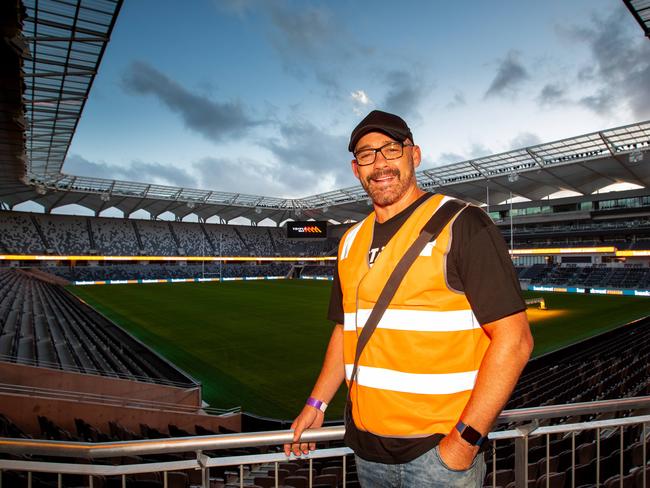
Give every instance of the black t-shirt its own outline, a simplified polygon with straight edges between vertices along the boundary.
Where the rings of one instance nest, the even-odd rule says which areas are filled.
[[[451,246],[447,259],[447,284],[453,289],[465,294],[476,317],[480,324],[486,324],[526,309],[515,271],[505,243],[499,231],[487,214],[477,207],[469,206],[453,221]],[[358,455],[370,461],[392,464],[409,462],[435,446],[446,433],[438,433],[428,437],[412,439],[381,437],[358,429],[351,421],[346,430],[345,441]],[[375,222],[373,240],[369,254],[369,261],[371,265],[391,238],[419,205],[432,195],[426,194],[400,213],[383,223]],[[344,324],[344,314],[342,300],[342,291],[337,270],[334,275],[328,314],[328,318],[338,324]]]

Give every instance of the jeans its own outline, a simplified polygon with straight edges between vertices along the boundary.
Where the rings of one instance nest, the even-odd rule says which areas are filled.
[[[385,464],[372,462],[356,457],[357,472],[362,488],[481,488],[485,477],[486,467],[482,453],[478,454],[469,468],[465,470],[454,470],[447,467],[439,456],[438,445],[436,447],[410,462],[403,464]]]

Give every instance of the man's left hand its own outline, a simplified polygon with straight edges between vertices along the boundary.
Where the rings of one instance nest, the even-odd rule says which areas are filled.
[[[446,466],[454,470],[465,470],[470,467],[479,449],[479,446],[473,446],[460,437],[460,434],[454,429],[450,433],[442,439],[439,445],[439,453]]]

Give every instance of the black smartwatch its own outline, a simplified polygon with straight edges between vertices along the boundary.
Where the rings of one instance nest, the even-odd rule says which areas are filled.
[[[460,433],[461,437],[471,445],[480,446],[484,443],[488,436],[482,436],[479,432],[469,425],[464,424],[460,419],[456,425],[456,430]]]

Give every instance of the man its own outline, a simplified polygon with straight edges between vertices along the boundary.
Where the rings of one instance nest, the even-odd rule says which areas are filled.
[[[355,451],[358,476],[363,488],[392,487],[482,487],[486,467],[479,447],[508,399],[531,352],[533,343],[516,275],[502,237],[487,215],[478,207],[467,205],[454,216],[434,241],[428,244],[412,265],[360,357],[356,381],[351,384],[352,420],[347,423],[345,441]],[[328,317],[336,322],[321,372],[304,409],[292,424],[295,444],[285,445],[285,454],[306,454],[316,446],[298,442],[304,429],[322,427],[325,409],[345,377],[349,382],[357,339],[391,271],[424,225],[448,197],[426,193],[417,186],[415,173],[422,156],[405,121],[393,114],[374,110],[353,130],[348,149],[353,153],[352,170],[373,202],[374,212],[347,231],[341,240]]]

